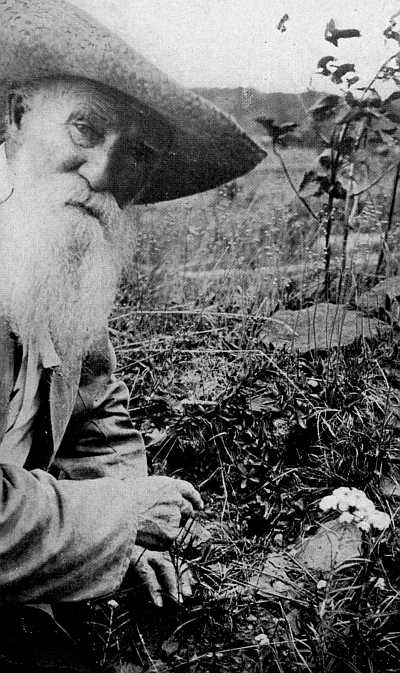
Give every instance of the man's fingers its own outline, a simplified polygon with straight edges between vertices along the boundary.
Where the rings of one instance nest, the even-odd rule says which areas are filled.
[[[149,559],[157,575],[158,581],[161,587],[163,594],[169,596],[172,600],[179,601],[179,590],[178,579],[175,568],[169,556],[163,554],[161,563],[159,558],[158,560]]]
[[[176,484],[178,489],[183,497],[190,502],[195,509],[202,509],[204,505],[201,497],[198,491],[194,488],[192,484],[184,480],[177,480]]]
[[[183,598],[192,596],[193,591],[192,593],[193,576],[191,572],[187,563],[181,563],[179,570],[179,585],[181,594]]]
[[[181,516],[184,522],[186,522],[189,518],[194,516],[194,509],[191,503],[183,498],[183,502],[181,508]]]
[[[162,589],[159,580],[155,571],[151,565],[147,561],[137,567],[138,574],[141,580],[141,584],[149,594],[152,601],[158,607],[163,607]]]

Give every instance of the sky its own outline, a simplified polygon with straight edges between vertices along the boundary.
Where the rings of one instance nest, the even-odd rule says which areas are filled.
[[[302,91],[310,86],[319,90],[326,87],[326,79],[315,74],[317,61],[324,55],[336,56],[338,63],[355,62],[363,82],[369,80],[384,60],[396,50],[396,42],[384,40],[382,33],[390,17],[400,10],[400,0],[72,0],[74,4],[91,13],[111,28],[168,74],[188,87],[254,87],[265,92],[281,91],[294,92]],[[361,38],[340,41],[338,49],[323,39],[325,26],[332,17],[339,28],[358,28],[362,34]],[[282,33],[276,29],[280,19],[286,12],[289,16],[286,32]]]

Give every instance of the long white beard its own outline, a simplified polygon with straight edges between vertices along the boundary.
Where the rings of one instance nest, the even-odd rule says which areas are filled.
[[[112,197],[89,193],[85,184],[73,177],[63,176],[45,184],[35,184],[33,189],[15,193],[0,209],[0,309],[22,343],[27,343],[30,337],[39,335],[43,330],[48,332],[63,363],[76,353],[85,354],[103,331],[113,302],[119,278],[129,249],[126,238],[127,222]],[[101,223],[82,209],[65,205],[66,202],[81,203],[94,209],[101,219]]]

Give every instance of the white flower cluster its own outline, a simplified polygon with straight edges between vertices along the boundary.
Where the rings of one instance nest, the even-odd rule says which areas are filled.
[[[341,487],[334,490],[332,494],[324,497],[320,503],[320,508],[324,511],[335,509],[341,513],[338,520],[343,523],[354,523],[361,529],[365,531],[369,531],[371,527],[380,530],[386,529],[390,524],[391,519],[387,514],[376,509],[374,504],[366,495],[363,491],[353,487]]]

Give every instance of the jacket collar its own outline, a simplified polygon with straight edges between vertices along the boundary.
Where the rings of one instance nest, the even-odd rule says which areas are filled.
[[[53,458],[60,445],[73,410],[78,392],[80,378],[82,365],[82,358],[77,356],[70,359],[68,370],[68,374],[61,372],[59,368],[52,371],[49,396],[51,425],[53,442]]]

